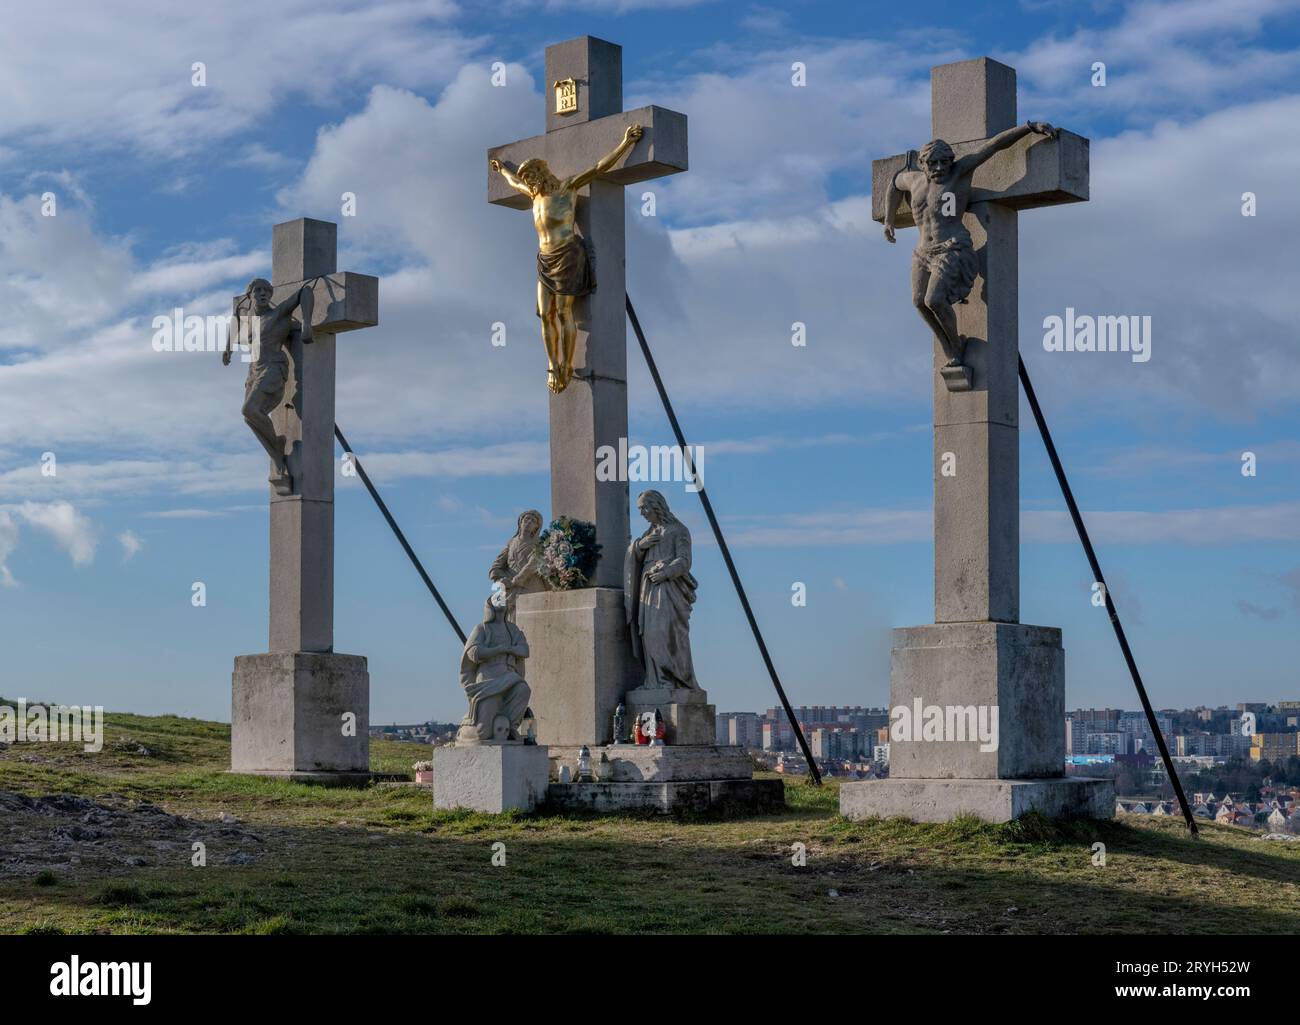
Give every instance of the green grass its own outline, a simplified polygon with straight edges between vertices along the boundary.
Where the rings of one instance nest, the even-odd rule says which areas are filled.
[[[837,816],[837,789],[786,781],[787,809],[779,815],[722,821],[434,812],[428,790],[414,788],[331,789],[227,775],[229,726],[182,718],[109,715],[103,752],[87,755],[73,745],[23,745],[0,752],[0,789],[36,796],[67,791],[95,799],[148,801],[173,814],[212,824],[227,812],[261,840],[252,865],[222,864],[219,840],[210,843],[207,867],[192,867],[189,846],[146,868],[61,867],[33,876],[0,876],[0,931],[14,933],[576,933],[673,932],[736,933],[953,932],[957,933],[1300,932],[1300,845],[1261,842],[1242,830],[1205,825],[1196,841],[1174,819],[1058,824],[1034,818],[997,826],[969,819],[921,826],[901,820],[850,822]],[[425,746],[384,741],[372,743],[372,766],[380,772],[405,772],[429,751]],[[114,747],[125,735],[153,752],[142,756]],[[1092,844],[1106,844],[1106,867],[1093,866]],[[791,864],[795,843],[806,845],[807,867]],[[505,843],[506,865],[493,867],[493,844]]]

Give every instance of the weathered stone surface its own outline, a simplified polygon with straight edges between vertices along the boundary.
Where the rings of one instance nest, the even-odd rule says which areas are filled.
[[[923,705],[998,707],[998,745],[995,751],[981,752],[979,741],[896,741],[890,736],[890,778],[947,778],[1002,779],[1061,777],[1064,772],[1064,658],[1060,629],[1007,623],[962,623],[929,625],[894,630],[891,658],[891,711],[901,706],[911,709],[919,698]]]
[[[1049,815],[1112,815],[1114,791],[1107,782],[1064,780],[1064,658],[1058,629],[1019,625],[1018,302],[1018,209],[1088,199],[1088,141],[1042,122],[1017,123],[1015,70],[984,57],[932,68],[932,133],[936,142],[920,150],[914,163],[906,153],[873,163],[873,217],[885,222],[885,239],[895,241],[894,228],[921,226],[912,262],[912,300],[933,336],[935,625],[896,630],[891,669],[891,716],[901,708],[971,709],[998,712],[997,749],[981,751],[981,739],[925,738],[921,733],[899,741],[891,729],[889,780],[844,784],[840,808],[846,816],[905,815],[924,821],[942,821],[967,811],[999,822],[1035,809]]]
[[[335,653],[281,652],[236,657],[232,683],[232,717],[231,772],[265,775],[337,773],[368,773],[369,681],[365,657]],[[344,714],[355,715],[354,736],[344,734]]]
[[[626,704],[631,722],[644,712],[659,711],[665,722],[666,744],[670,746],[697,745],[712,745],[715,739],[716,721],[716,707],[708,702],[706,692],[701,689],[647,687],[642,685],[627,692]]]
[[[1006,822],[1034,811],[1051,818],[1112,818],[1115,810],[1115,795],[1112,781],[1099,779],[991,780],[960,779],[952,780],[889,779],[850,782],[840,785],[840,813],[851,819],[903,817],[918,822],[945,822],[963,814],[970,814],[989,822]]]
[[[544,795],[547,787],[548,755],[546,746],[511,742],[500,744],[455,745],[435,748],[432,753],[434,808],[445,810],[461,808],[496,814],[509,810],[532,811]]]
[[[680,815],[684,814],[745,815],[775,812],[784,808],[784,788],[781,780],[761,779],[686,782],[610,783],[551,783],[547,790],[547,807],[558,810],[580,810],[600,813],[645,812]]]
[[[972,203],[994,200],[1012,209],[1030,209],[1041,206],[1085,201],[1089,200],[1090,144],[1089,139],[1062,129],[1057,138],[1031,137],[1021,140],[980,167],[973,177]],[[872,218],[879,222],[884,221],[886,188],[897,172],[907,166],[907,154],[899,154],[872,162]],[[913,227],[914,223],[911,212],[904,203],[896,213],[895,227]],[[978,141],[956,142],[949,140],[958,159],[976,149]]]
[[[622,744],[592,749],[592,768],[598,782],[639,782],[702,781],[753,778],[754,763],[743,748],[716,744],[683,747]],[[560,767],[567,764],[572,772],[577,760],[577,747],[551,747],[551,780],[558,781]]]
[[[567,591],[542,592],[518,596],[515,621],[529,640],[528,670],[538,743],[557,746],[602,745],[612,742],[612,716],[633,681],[636,667],[632,660],[621,588],[591,588]]]

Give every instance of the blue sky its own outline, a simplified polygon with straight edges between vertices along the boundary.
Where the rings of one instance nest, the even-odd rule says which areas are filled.
[[[463,623],[481,608],[488,566],[524,507],[547,507],[544,365],[532,305],[534,235],[525,215],[484,202],[486,147],[541,132],[543,46],[586,32],[624,45],[625,106],[654,102],[689,115],[691,170],[656,183],[658,217],[641,218],[629,195],[628,283],[691,442],[706,446],[708,486],[794,703],[886,703],[890,628],[931,621],[929,341],[908,300],[908,237],[888,247],[869,216],[870,161],[927,141],[930,65],[987,54],[1018,67],[1021,111],[1091,137],[1092,201],[1021,216],[1020,342],[1157,706],[1300,698],[1300,446],[1295,383],[1300,82],[1300,14],[1292,1],[1216,0],[1129,4],[572,3],[234,2],[163,18],[151,3],[64,3],[65,14],[14,13],[0,59],[0,298],[0,693],[227,719],[232,657],[266,648],[265,462],[239,416],[243,371],[207,354],[153,352],[151,319],[172,309],[220,314],[251,276],[268,272],[270,224],[302,215],[340,221],[340,267],[381,274],[381,326],[340,338],[338,420]],[[458,645],[359,484],[338,480],[336,649],[369,656],[373,721],[459,718]],[[1065,629],[1068,705],[1137,705],[1027,411],[1022,411],[1022,620]],[[675,489],[667,497],[695,533],[701,594],[692,629],[700,678],[719,708],[764,708],[775,701],[695,496]],[[1043,351],[1041,322],[1065,310],[1153,316],[1153,358]],[[632,442],[669,443],[668,428],[634,346],[630,356]],[[341,192],[357,194],[357,217],[339,217]],[[807,347],[789,345],[791,322],[808,324]],[[1258,476],[1240,474],[1242,451],[1257,453]],[[508,325],[507,346],[489,345],[494,321]],[[807,87],[791,87],[792,62],[807,65]],[[58,216],[41,217],[42,193],[56,193]],[[807,607],[790,604],[793,582],[808,585]],[[1093,61],[1107,63],[1106,87],[1091,86]],[[207,607],[190,605],[193,582],[207,585]],[[507,86],[490,85],[494,61],[507,64]],[[1257,194],[1258,216],[1240,215],[1245,191]],[[191,85],[193,62],[205,62],[208,86]],[[43,453],[56,454],[57,477],[40,474]]]

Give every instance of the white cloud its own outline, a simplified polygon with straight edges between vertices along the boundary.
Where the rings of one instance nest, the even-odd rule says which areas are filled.
[[[1178,0],[1160,3],[1149,0],[1128,6],[1115,24],[1106,27],[1080,26],[1067,35],[1037,39],[1020,51],[999,56],[1016,67],[1022,88],[1021,117],[1042,105],[1058,113],[1092,118],[1101,113],[1127,117],[1135,124],[1257,98],[1273,92],[1277,82],[1300,71],[1300,50],[1275,48],[1266,34],[1269,27],[1297,8],[1296,0]],[[1092,65],[1097,60],[1107,64],[1107,84],[1103,87],[1092,86]]]
[[[109,6],[92,0],[70,0],[59,5],[57,16],[35,4],[10,5],[0,43],[0,91],[7,99],[0,111],[0,140],[29,146],[76,145],[98,149],[124,145],[145,150],[153,160],[173,160],[198,153],[252,129],[272,130],[284,104],[327,104],[378,78],[411,87],[435,86],[481,44],[446,25],[457,7],[449,0],[282,0],[271,10],[258,0],[227,0],[217,5],[191,5],[162,15],[154,0],[122,0]],[[193,86],[191,66],[197,61],[206,64],[206,88]]]
[[[722,217],[714,223],[665,231],[658,221],[629,216],[629,288],[678,408],[764,410],[776,400],[799,408],[866,402],[929,404],[929,340],[908,299],[908,245],[886,246],[868,212],[868,158],[916,144],[929,96],[904,83],[936,57],[931,51],[897,55],[885,44],[854,41],[814,53],[814,80],[833,100],[821,119],[789,113],[794,164],[763,168],[773,114],[763,97],[794,92],[776,55],[713,82],[691,77],[676,85],[692,120],[694,168],[665,182],[661,213],[675,218]],[[1288,167],[1300,166],[1300,141],[1274,129],[1300,119],[1300,97],[1287,96],[1093,143],[1093,202],[1024,214],[1021,233],[1022,347],[1055,428],[1083,413],[1131,418],[1138,407],[1241,417],[1294,399],[1285,374],[1293,319],[1285,289],[1260,287],[1275,277],[1277,254],[1291,251]],[[486,147],[537,132],[542,98],[521,66],[510,65],[510,89],[493,88],[482,68],[452,61],[436,103],[390,85],[373,87],[359,112],[321,130],[302,177],[279,192],[280,216],[337,216],[340,192],[356,192],[359,216],[340,220],[343,268],[381,271],[381,326],[340,337],[338,420],[376,475],[429,472],[456,459],[522,467],[528,459],[495,446],[545,434],[544,360],[533,306],[535,238],[526,214],[485,203]],[[222,369],[215,354],[158,354],[149,346],[151,317],[179,305],[199,313],[226,313],[230,296],[268,257],[223,237],[182,239],[153,261],[138,260],[134,240],[97,234],[91,208],[72,205],[45,219],[31,196],[0,199],[0,298],[14,311],[0,330],[0,344],[21,355],[0,369],[0,437],[19,450],[56,451],[63,467],[81,464],[53,493],[21,465],[0,473],[0,495],[34,500],[161,490],[192,496],[259,489],[264,474],[256,445],[239,418],[243,368]],[[1085,312],[1150,312],[1156,327],[1152,362],[1037,351],[1041,318],[1068,305]],[[856,168],[860,192],[837,202],[824,202],[826,175]],[[629,358],[633,406],[658,411],[634,346]],[[1240,218],[1237,199],[1248,186],[1262,198],[1259,218]],[[493,322],[506,322],[508,345],[495,349],[488,340]],[[1262,138],[1269,138],[1270,160],[1242,162]],[[794,321],[807,323],[807,347],[789,344]],[[861,75],[864,55],[880,58],[872,75]],[[801,153],[818,165],[804,174]]]
[[[7,564],[9,558],[17,547],[19,538],[19,530],[18,525],[10,511],[4,508],[0,508],[0,586],[7,588],[17,587],[17,582]]]
[[[49,536],[71,559],[75,567],[87,566],[93,561],[98,541],[96,528],[91,520],[66,501],[40,503],[31,501],[0,507],[0,585],[8,587],[16,586],[16,582],[6,562],[18,545],[20,522]]]
[[[122,547],[124,561],[130,561],[144,548],[144,541],[132,531],[128,529],[119,533],[117,539]]]

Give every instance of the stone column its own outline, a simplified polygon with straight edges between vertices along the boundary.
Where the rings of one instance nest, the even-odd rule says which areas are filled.
[[[1018,370],[1018,211],[992,197],[971,204],[963,219],[979,259],[979,275],[965,304],[957,308],[959,332],[969,340],[965,360],[972,373],[970,390],[950,391],[939,372],[946,360],[937,339],[934,343],[934,496],[935,624],[894,630],[891,658],[890,779],[843,785],[840,811],[851,818],[902,815],[923,821],[944,821],[964,812],[1000,822],[1034,810],[1050,815],[1112,816],[1114,791],[1107,781],[1064,780],[1064,658],[1060,629],[1019,624]],[[995,61],[983,58],[932,68],[932,132],[960,151],[962,144],[992,137],[1017,123],[1015,71]],[[990,739],[974,736],[980,724],[997,727]],[[938,710],[940,730],[925,724]]]
[[[287,461],[293,478],[292,495],[279,496],[271,489],[269,652],[331,652],[333,648],[334,451],[336,340],[332,332],[320,330],[308,346],[295,336],[290,355],[291,370],[284,403],[272,417],[290,447]],[[274,225],[272,285],[278,288],[337,271],[335,223],[305,218]]]

